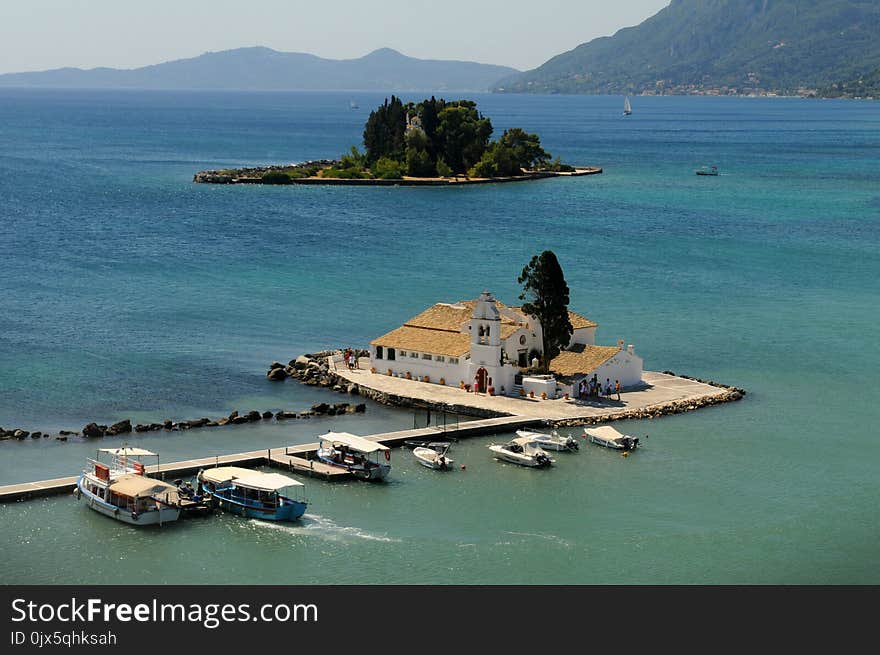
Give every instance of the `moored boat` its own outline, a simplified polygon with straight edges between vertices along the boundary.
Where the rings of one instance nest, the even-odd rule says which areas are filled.
[[[503,445],[491,444],[489,447],[496,459],[502,460],[529,467],[549,467],[555,462],[543,449],[529,438],[525,437],[518,437]]]
[[[148,450],[130,447],[115,448],[99,449],[95,459],[88,459],[90,465],[78,479],[75,494],[78,499],[84,500],[91,509],[111,518],[133,525],[148,525],[161,524],[177,520],[181,514],[180,499],[177,486],[145,476],[146,467],[142,459],[155,456],[158,464],[158,455]],[[102,453],[108,456],[106,462],[101,461]]]
[[[380,480],[385,478],[390,471],[390,449],[382,444],[353,434],[347,433],[328,432],[319,438],[318,459],[327,464],[347,470],[357,478],[367,480]],[[380,457],[385,460],[380,462]]]
[[[576,439],[570,436],[566,436],[560,435],[555,429],[551,434],[522,430],[516,431],[517,436],[530,439],[534,443],[538,444],[542,448],[546,450],[563,451],[567,451],[571,452],[579,450],[579,445]]]
[[[199,493],[206,495],[221,509],[250,518],[278,521],[291,521],[300,518],[306,510],[308,503],[303,496],[304,485],[298,481],[277,473],[268,473],[237,467],[230,466],[201,470],[197,476]]]
[[[639,448],[639,438],[621,433],[614,428],[609,426],[599,426],[591,428],[584,428],[584,435],[591,443],[618,450],[631,451]]]
[[[420,464],[428,468],[436,470],[452,470],[453,466],[454,460],[448,457],[447,453],[449,448],[449,443],[436,442],[426,446],[418,446],[413,449],[413,455]]]

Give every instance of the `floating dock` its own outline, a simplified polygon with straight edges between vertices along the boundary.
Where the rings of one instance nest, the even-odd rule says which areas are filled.
[[[164,480],[169,480],[215,466],[269,466],[332,481],[352,479],[352,475],[346,470],[323,463],[314,457],[319,445],[311,443],[180,461],[145,467],[147,473]],[[459,439],[488,433],[508,432],[542,423],[542,419],[520,416],[506,416],[459,423],[454,426],[437,426],[370,435],[364,437],[391,447],[402,445],[406,440],[436,440],[442,437]],[[79,476],[74,476],[0,486],[0,502],[11,502],[47,496],[71,493],[75,487]]]

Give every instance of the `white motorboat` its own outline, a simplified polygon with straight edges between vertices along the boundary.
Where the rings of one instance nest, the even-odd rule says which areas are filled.
[[[390,471],[390,449],[386,446],[377,442],[349,433],[328,432],[320,437],[319,446],[317,453],[318,459],[332,466],[342,468],[348,471],[358,478],[368,480],[380,480],[385,478]],[[385,462],[379,462],[379,452],[383,455]]]
[[[560,435],[555,429],[551,434],[522,430],[516,431],[517,436],[530,439],[533,443],[537,443],[542,448],[546,450],[563,451],[567,451],[571,452],[579,450],[579,445],[576,439],[570,436],[566,436]]]
[[[139,448],[123,447],[100,449],[95,459],[88,460],[90,465],[78,479],[75,495],[85,501],[91,509],[122,522],[135,525],[161,524],[177,520],[181,513],[181,501],[177,486],[145,476],[144,457],[158,457],[155,453]],[[102,453],[109,455],[107,463],[100,461]]]
[[[494,458],[529,467],[548,467],[555,462],[539,445],[527,437],[518,437],[503,445],[492,444],[488,447],[494,453]]]
[[[450,444],[442,442],[435,442],[425,446],[418,446],[413,449],[413,455],[422,466],[436,470],[452,470],[454,461],[446,455]]]
[[[632,451],[639,447],[639,438],[621,433],[614,428],[609,426],[599,426],[591,428],[584,428],[584,435],[592,443],[617,450]]]

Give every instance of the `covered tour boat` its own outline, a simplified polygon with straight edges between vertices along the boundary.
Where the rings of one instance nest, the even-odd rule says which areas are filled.
[[[90,508],[104,515],[129,524],[138,525],[160,524],[177,520],[181,513],[181,504],[177,486],[146,476],[144,458],[155,457],[158,465],[158,455],[148,450],[130,447],[99,449],[95,459],[88,459],[89,466],[78,479],[75,494],[80,499],[84,500]],[[102,454],[106,456],[102,462]]]
[[[329,465],[345,469],[360,479],[371,480],[380,480],[385,478],[391,470],[390,462],[391,456],[389,448],[380,443],[349,433],[328,432],[320,437],[319,446],[317,456],[319,460]]]
[[[228,466],[202,470],[197,475],[199,493],[209,497],[218,508],[247,517],[276,521],[290,521],[298,519],[305,513],[308,503],[304,496],[304,486],[301,482],[277,473],[268,473],[237,467]]]

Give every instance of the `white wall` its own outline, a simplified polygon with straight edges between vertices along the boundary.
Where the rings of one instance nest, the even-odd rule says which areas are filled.
[[[370,367],[376,367],[376,374],[387,374],[389,368],[393,375],[405,377],[406,372],[410,373],[412,380],[428,376],[431,383],[439,383],[441,378],[445,379],[446,385],[458,387],[461,380],[468,384],[473,382],[467,377],[468,360],[459,357],[459,364],[451,364],[446,356],[444,362],[423,359],[420,352],[418,358],[411,358],[409,350],[404,358],[400,356],[400,351],[396,350],[395,360],[387,360],[387,348],[383,348],[383,359],[376,359],[376,346],[371,346]]]
[[[604,387],[606,379],[610,379],[612,386],[616,380],[620,381],[621,387],[634,387],[642,384],[643,360],[633,353],[623,350],[617,354],[607,362],[593,371],[589,376],[595,374]]]
[[[583,328],[575,329],[570,340],[569,347],[574,344],[595,345],[595,341],[596,327],[589,327],[587,328]]]

